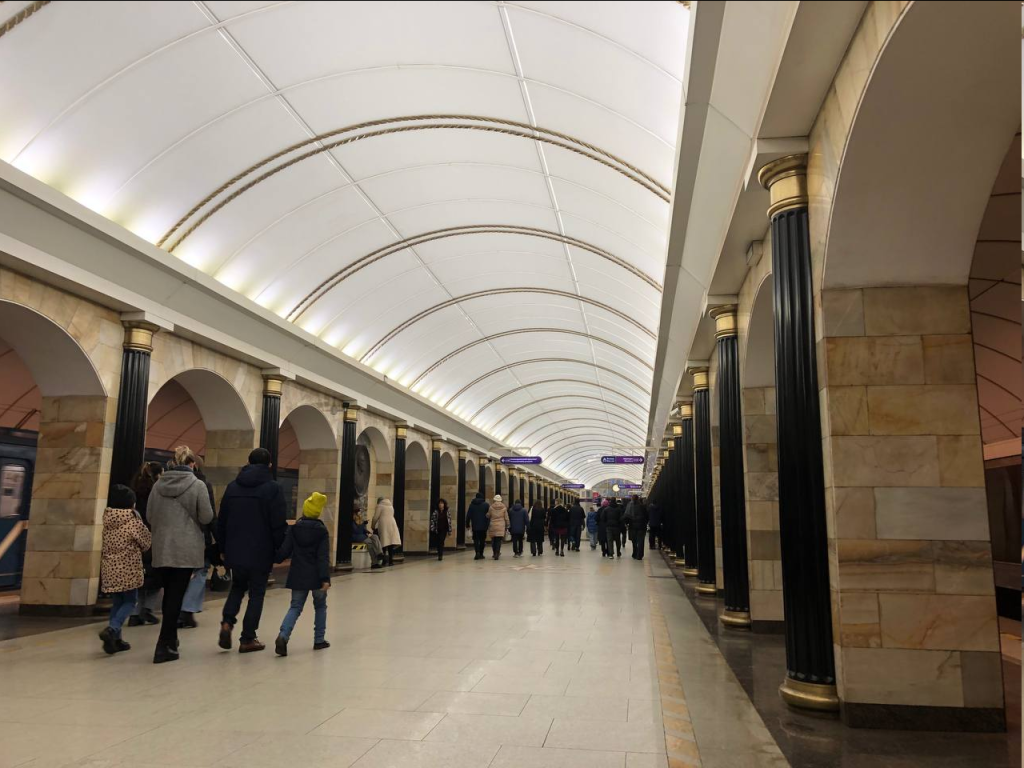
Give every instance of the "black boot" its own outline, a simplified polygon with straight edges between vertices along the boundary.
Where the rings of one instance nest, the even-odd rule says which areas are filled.
[[[140,613],[140,617],[145,625],[155,625],[160,623],[160,619],[154,615],[152,611],[144,608]]]
[[[282,635],[278,635],[275,642],[275,651],[277,655],[283,657],[287,656],[287,649],[288,639]]]
[[[108,626],[101,631],[98,635],[103,644],[103,649],[106,654],[111,655],[115,654],[117,651],[117,637],[116,633],[112,628]]]
[[[155,664],[159,664],[178,660],[179,656],[178,652],[166,646],[158,645],[155,650],[153,662]]]
[[[130,650],[131,647],[129,643],[118,638],[116,641],[116,648],[117,652],[122,652]]]
[[[198,626],[193,613],[182,611],[179,615],[178,623],[177,624],[178,628],[197,628]]]

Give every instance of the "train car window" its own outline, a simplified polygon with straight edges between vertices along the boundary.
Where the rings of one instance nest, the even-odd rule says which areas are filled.
[[[0,469],[0,518],[15,518],[20,517],[26,472],[26,467],[15,464],[7,464]]]

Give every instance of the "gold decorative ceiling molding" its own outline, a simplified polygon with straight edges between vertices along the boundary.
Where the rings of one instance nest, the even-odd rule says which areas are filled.
[[[534,227],[515,225],[490,224],[486,225],[464,225],[425,232],[379,248],[360,258],[329,276],[299,301],[286,315],[287,320],[295,322],[308,310],[342,282],[373,263],[406,249],[430,242],[457,236],[485,234],[510,234],[547,239],[580,248],[607,260],[636,276],[661,293],[662,287],[658,282],[626,260],[586,241],[556,232]]]
[[[645,367],[652,371],[654,370],[652,365],[630,350],[623,346],[602,337],[576,330],[547,327],[540,327],[536,328],[529,328],[515,329],[489,335],[466,344],[441,358],[423,371],[416,378],[409,386],[414,387],[423,379],[440,366],[467,350],[496,339],[517,335],[535,333],[562,334],[577,336],[601,343],[613,348],[632,358]]]
[[[579,385],[591,386],[619,397],[643,410],[647,407],[627,395],[602,384],[579,379],[563,378],[552,378],[527,383],[506,392],[487,402],[467,419],[471,422],[490,407],[501,400],[511,395],[519,393],[530,387],[556,383],[569,383]]]
[[[165,233],[156,244],[161,247],[194,217],[199,216],[165,249],[172,253],[195,231],[225,206],[263,181],[296,164],[334,149],[370,138],[422,130],[474,130],[540,141],[580,155],[600,164],[631,180],[667,203],[671,201],[671,191],[648,174],[609,152],[570,135],[542,127],[505,119],[475,115],[440,114],[402,116],[363,122],[320,134],[289,146],[253,164],[210,193],[194,206]],[[290,154],[310,145],[314,148],[282,162],[242,183],[244,179]],[[326,140],[355,131],[365,131],[333,141]],[[425,123],[426,121],[455,120],[466,122]],[[214,199],[230,190],[230,194],[213,203]],[[389,127],[366,131],[379,126]]]
[[[523,293],[557,296],[588,304],[606,311],[635,327],[652,339],[656,340],[656,334],[645,326],[626,314],[602,302],[567,291],[545,288],[519,287],[517,288],[489,289],[474,292],[446,300],[425,309],[405,321],[388,333],[359,358],[359,362],[365,362],[376,354],[389,342],[413,325],[438,311],[473,299],[493,296]]]
[[[549,357],[551,358],[538,358],[516,361],[494,369],[478,377],[465,385],[443,403],[443,407],[447,408],[455,400],[477,384],[501,372],[525,365],[534,364],[556,363],[561,364],[565,363],[582,365],[617,376],[631,384],[644,394],[650,394],[649,390],[645,390],[630,377],[612,368],[593,363],[589,361],[567,358]]]
[[[31,3],[27,6],[0,25],[0,37],[2,37],[51,2],[51,0],[39,0],[36,2]]]
[[[510,411],[492,424],[491,431],[496,430],[499,424],[528,406],[557,399],[577,399],[598,402],[613,406],[615,411],[627,414],[626,410],[617,404],[610,403],[599,396],[578,394],[560,394],[534,399],[525,405]],[[513,434],[532,420],[546,416],[548,412],[542,412],[530,417],[508,432],[508,434]],[[577,410],[576,406],[568,406],[566,410]],[[637,418],[646,418],[641,416]]]

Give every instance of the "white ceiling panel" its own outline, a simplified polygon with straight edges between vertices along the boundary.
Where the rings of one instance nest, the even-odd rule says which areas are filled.
[[[531,429],[571,416],[579,420],[529,439],[555,454],[549,467],[571,479],[607,475],[594,457],[616,443],[616,431],[645,423],[661,298],[670,196],[689,11],[678,3],[462,2],[215,2],[198,3],[49,3],[0,38],[0,69],[20,74],[0,81],[0,155],[341,350],[492,434],[496,441],[526,419]],[[26,4],[5,3],[0,18],[7,18]]]

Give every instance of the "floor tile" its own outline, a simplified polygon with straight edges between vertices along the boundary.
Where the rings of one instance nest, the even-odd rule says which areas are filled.
[[[615,752],[588,750],[544,748],[504,745],[499,750],[489,768],[623,768],[625,755],[620,752]]]
[[[449,714],[426,737],[426,741],[456,742],[474,744],[514,745],[543,747],[552,722],[550,718],[542,717],[510,717],[494,715]]]
[[[494,746],[449,743],[382,740],[355,763],[352,768],[426,768],[485,768],[489,766],[498,748]]]
[[[393,711],[365,709],[345,709],[311,732],[317,735],[324,735],[403,740],[422,740],[446,716],[442,713]]]
[[[436,693],[418,708],[419,711],[467,714],[483,714],[513,716],[519,716],[531,697],[527,694],[490,693],[478,692],[451,692],[444,691]]]

